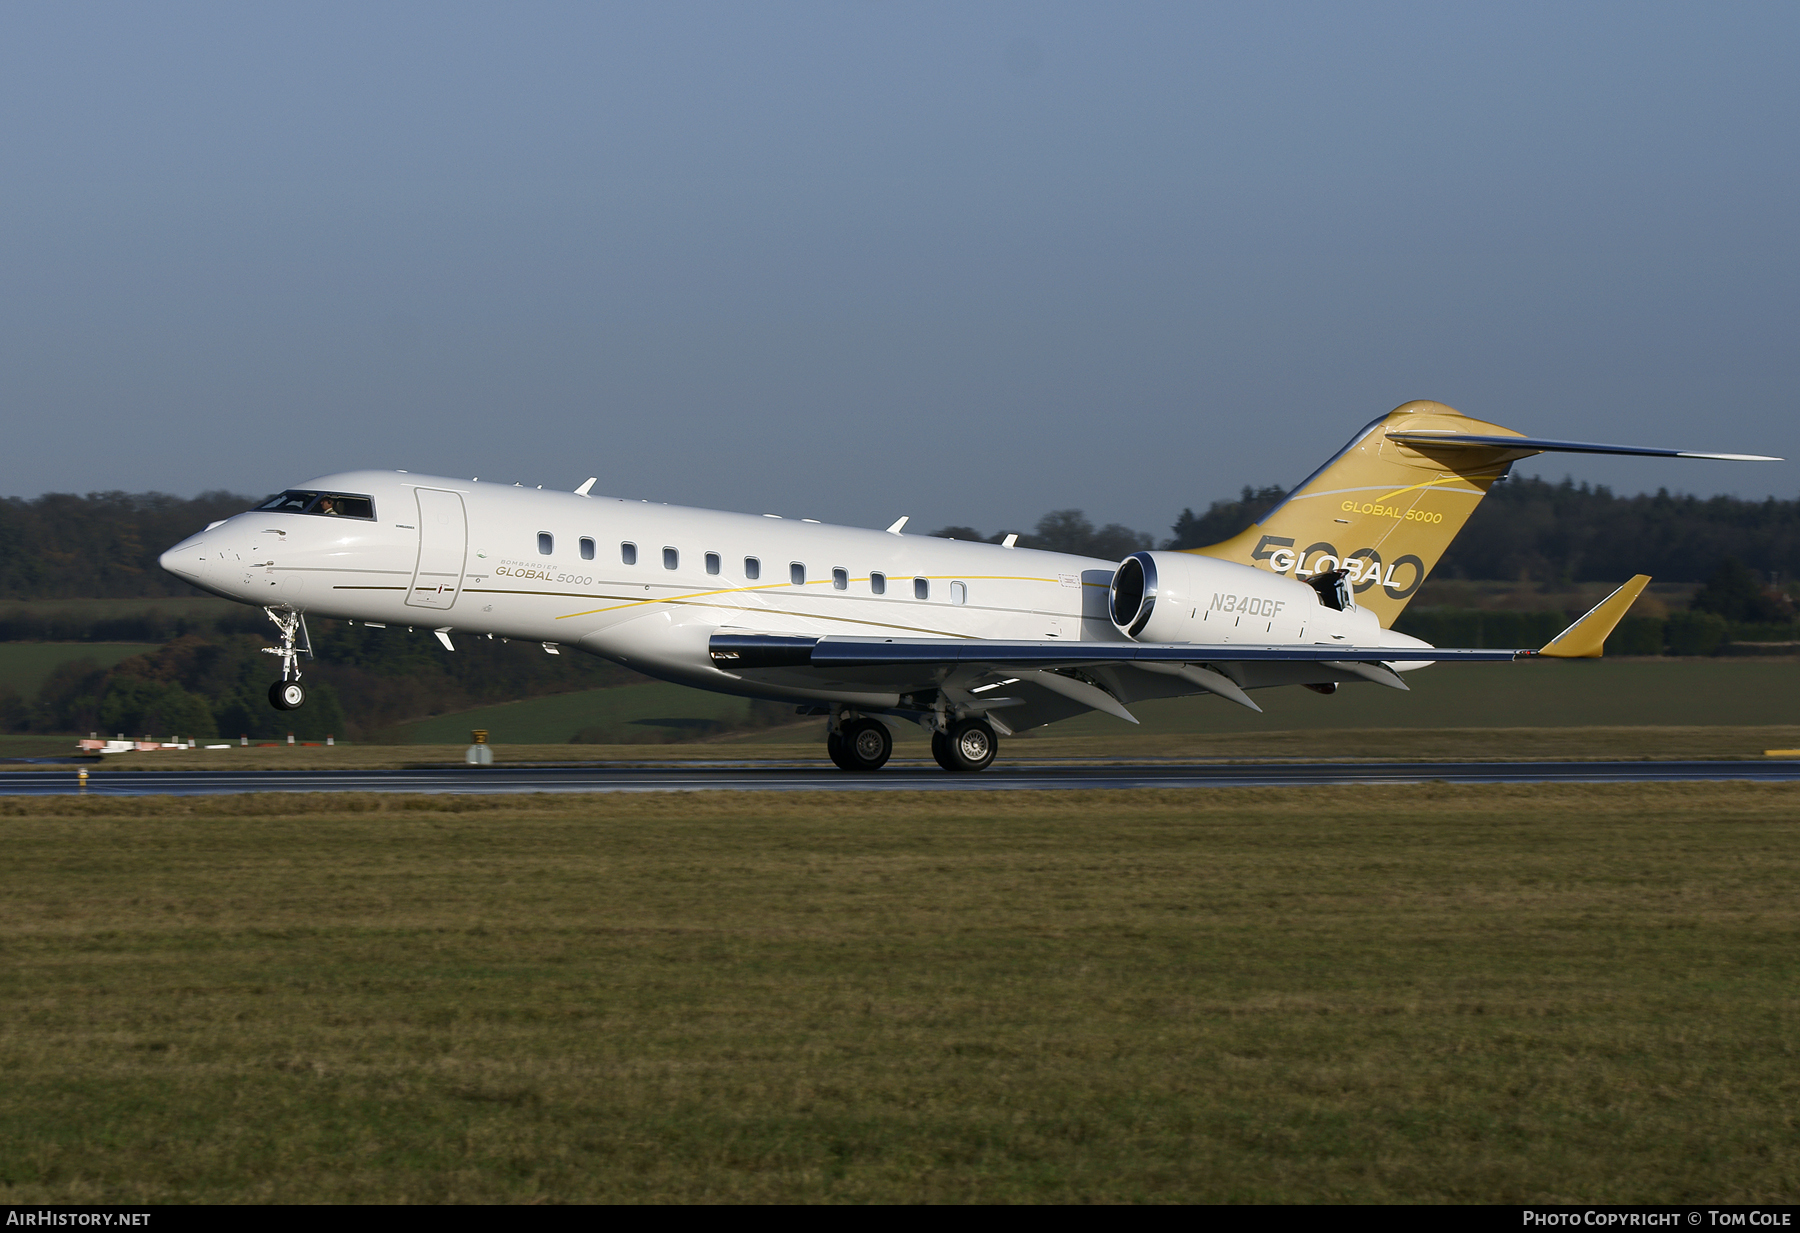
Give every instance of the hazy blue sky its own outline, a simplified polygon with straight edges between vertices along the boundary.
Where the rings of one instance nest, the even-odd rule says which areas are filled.
[[[1800,5],[1166,5],[30,4],[0,6],[0,491],[274,489],[325,471],[374,465],[572,488],[590,474],[610,493],[879,526],[906,512],[925,524],[1018,525],[1063,505],[1160,533],[1178,512],[1252,483],[1295,482],[1374,415],[1423,396],[1534,434],[1799,456]],[[1569,460],[1524,468],[1639,488],[1795,496],[1800,466]]]

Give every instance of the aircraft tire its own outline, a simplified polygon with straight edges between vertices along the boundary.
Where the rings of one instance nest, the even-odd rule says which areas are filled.
[[[949,749],[948,738],[946,734],[933,732],[931,736],[930,743],[931,751],[934,759],[942,769],[953,772],[959,770],[953,760]]]
[[[833,758],[839,767],[851,771],[870,772],[880,769],[892,755],[892,736],[886,726],[879,721],[865,718],[844,726],[839,733],[837,745],[841,757]]]
[[[284,711],[299,709],[305,703],[305,690],[298,682],[286,681],[277,681],[271,685],[268,695],[270,703],[275,709]]]
[[[848,762],[844,749],[843,742],[839,733],[832,732],[827,734],[826,743],[827,754],[833,764],[842,770],[850,771],[856,769]]]
[[[997,738],[993,729],[984,719],[964,719],[953,726],[948,734],[934,734],[932,740],[933,755],[943,769],[956,773],[965,773],[983,771],[992,763],[997,752]]]

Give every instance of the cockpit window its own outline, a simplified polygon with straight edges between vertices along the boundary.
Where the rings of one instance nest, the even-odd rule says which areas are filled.
[[[375,516],[372,499],[363,495],[318,492],[314,491],[289,490],[269,498],[257,507],[257,511],[297,513],[372,520]]]

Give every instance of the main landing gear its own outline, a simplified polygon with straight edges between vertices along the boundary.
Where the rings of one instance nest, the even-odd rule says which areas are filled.
[[[827,735],[827,752],[833,763],[843,770],[855,772],[867,772],[877,770],[889,760],[892,752],[892,736],[885,724],[870,718],[857,718],[837,723]]]
[[[873,718],[840,712],[834,718],[827,735],[827,753],[836,767],[849,772],[872,772],[882,767],[892,755],[893,738],[886,724]],[[951,722],[947,731],[933,733],[930,741],[934,758],[943,769],[954,773],[977,772],[985,769],[994,761],[998,742],[994,727],[983,718],[966,718]]]
[[[282,643],[280,648],[264,647],[261,651],[281,657],[281,679],[271,685],[268,695],[270,703],[275,709],[285,711],[298,709],[305,703],[306,691],[300,683],[301,673],[298,667],[298,658],[302,655],[309,659],[314,657],[302,613],[286,609],[264,608],[265,613],[280,631]]]
[[[979,718],[969,718],[955,722],[946,733],[932,733],[931,742],[933,757],[944,770],[952,772],[976,772],[986,769],[993,761],[997,752],[997,738],[994,730],[988,722]]]

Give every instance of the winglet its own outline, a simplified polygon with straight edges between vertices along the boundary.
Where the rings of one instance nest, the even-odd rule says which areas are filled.
[[[1537,654],[1548,657],[1572,658],[1577,657],[1596,658],[1602,656],[1603,643],[1650,581],[1649,575],[1636,575],[1539,650]]]
[[[586,497],[590,495],[590,491],[596,482],[598,477],[590,477],[574,491],[576,495],[580,495]]]

